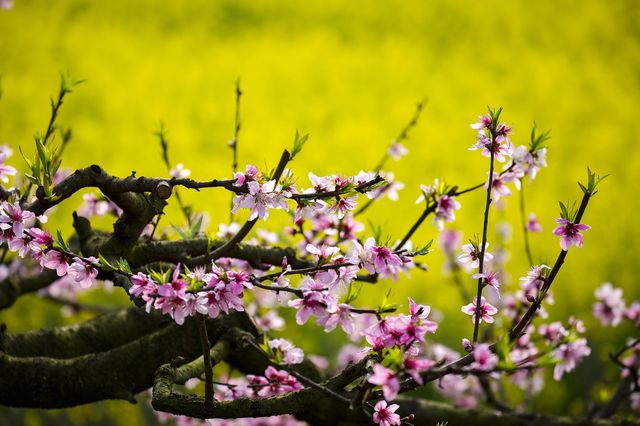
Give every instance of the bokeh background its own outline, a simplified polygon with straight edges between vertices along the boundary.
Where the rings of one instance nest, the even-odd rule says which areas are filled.
[[[419,99],[428,98],[428,106],[406,145],[411,155],[387,166],[405,186],[398,203],[382,200],[366,216],[392,239],[400,238],[420,213],[414,203],[420,183],[430,183],[437,177],[464,188],[484,180],[487,164],[477,152],[467,151],[475,138],[468,125],[489,106],[503,106],[503,118],[514,126],[514,143],[527,143],[532,123],[553,131],[548,154],[549,166],[527,190],[527,210],[537,212],[545,231],[531,238],[535,259],[551,261],[559,251],[557,238],[551,235],[559,200],[570,201],[581,197],[576,181],[585,179],[587,165],[601,174],[610,173],[584,218],[591,226],[583,250],[572,250],[555,286],[556,305],[548,309],[554,319],[565,320],[572,314],[586,320],[593,353],[576,372],[560,383],[551,383],[531,407],[548,412],[581,412],[590,398],[605,398],[617,373],[603,359],[634,331],[628,328],[604,329],[590,315],[594,289],[606,280],[623,288],[628,301],[640,297],[637,277],[639,229],[637,225],[640,123],[640,10],[636,1],[429,1],[163,1],[15,0],[14,9],[0,12],[0,67],[3,95],[0,105],[0,142],[32,152],[34,132],[44,130],[49,116],[48,98],[57,92],[59,70],[87,80],[68,97],[59,122],[74,129],[63,166],[75,168],[97,163],[113,174],[166,175],[155,132],[162,121],[168,130],[172,161],[184,163],[198,179],[229,177],[231,153],[226,143],[233,136],[234,86],[238,77],[242,85],[242,128],[239,145],[240,164],[274,165],[282,149],[290,146],[296,129],[311,133],[311,140],[292,168],[304,186],[307,172],[351,174],[374,167],[388,144],[411,117]],[[462,302],[447,278],[441,275],[442,256],[437,252],[427,258],[431,271],[366,289],[365,301],[375,303],[389,286],[400,303],[409,294],[435,308],[442,324],[435,338],[454,347],[473,330],[468,317],[459,311]],[[122,402],[107,402],[68,410],[45,412],[0,409],[0,417],[6,424],[152,424],[155,418],[148,411]],[[79,320],[61,317],[59,307],[30,295],[0,317],[14,332]],[[509,244],[512,290],[526,270],[516,198],[511,198],[503,211],[493,213],[492,225],[504,220],[514,223]],[[287,333],[307,351],[332,357],[345,340],[344,335],[318,333],[314,326],[299,328],[292,321]],[[211,214],[210,232],[228,220],[228,194],[212,191],[183,194],[184,199]],[[484,195],[478,192],[463,196],[456,226],[468,237],[480,232]],[[60,209],[50,224],[69,233],[71,205]],[[96,293],[87,300],[125,303],[123,294]],[[427,223],[413,239],[417,243],[436,237],[436,229]],[[266,226],[278,230],[286,216],[277,213]],[[173,215],[167,222],[182,225],[180,215]],[[12,164],[25,167],[18,154]]]

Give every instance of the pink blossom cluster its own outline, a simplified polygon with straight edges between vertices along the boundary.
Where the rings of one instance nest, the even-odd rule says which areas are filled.
[[[591,354],[591,350],[589,347],[585,338],[580,338],[561,344],[555,351],[555,355],[557,362],[554,368],[553,376],[555,380],[560,380],[563,374],[570,372],[575,369],[576,365],[585,357]]]
[[[348,190],[367,183],[374,180],[376,176],[374,173],[369,173],[362,171],[355,176],[345,177],[336,175],[318,176],[312,173],[308,173],[308,177],[313,187],[299,191],[303,194],[318,194],[338,192],[349,192]],[[357,197],[352,195],[346,196],[337,195],[327,199],[320,199],[302,203],[297,206],[295,218],[296,222],[300,221],[306,216],[312,216],[314,211],[321,210],[325,210],[339,219],[343,218],[346,214],[353,211],[357,205]],[[370,190],[365,193],[370,199],[375,196]]]
[[[482,254],[482,250],[480,249],[478,244],[474,242],[472,242],[463,245],[462,248],[463,253],[458,256],[458,261],[466,266],[467,264],[472,268],[479,268],[480,258]],[[483,261],[485,265],[493,259],[493,255],[487,251],[489,243],[485,243],[484,248],[484,259]]]
[[[418,384],[423,382],[421,374],[435,365],[435,361],[425,358],[420,358],[420,349],[419,344],[425,342],[425,334],[430,333],[435,333],[438,327],[437,323],[427,319],[431,310],[430,306],[417,304],[413,299],[409,298],[409,315],[400,314],[396,315],[390,315],[381,319],[363,332],[366,340],[371,346],[370,350],[384,354],[384,350],[396,347],[401,349],[404,353],[401,365],[396,365],[394,369],[386,367],[379,363],[373,366],[373,371],[367,380],[374,385],[381,386],[385,400],[393,400],[397,395],[400,389],[400,381],[403,376],[411,376]]]
[[[301,325],[305,323],[312,314],[317,318],[316,323],[324,328],[325,331],[330,331],[334,329],[339,325],[346,333],[350,334],[355,331],[355,327],[349,304],[338,303],[335,295],[328,290],[338,281],[338,274],[334,271],[324,271],[328,274],[315,274],[315,278],[308,276],[304,277],[299,288],[302,292],[301,297],[288,302],[289,306],[297,309],[296,318],[296,322]]]
[[[560,237],[560,245],[563,251],[567,251],[574,245],[579,248],[583,247],[583,237],[581,233],[591,229],[590,225],[574,223],[568,219],[564,218],[559,218],[555,221],[560,225],[553,229],[554,234]]]
[[[410,263],[410,259],[406,257],[396,253],[388,247],[381,245],[377,245],[374,238],[370,236],[363,245],[356,240],[352,240],[352,246],[350,262],[366,269],[369,274],[379,274],[381,278],[386,278],[390,276],[396,278],[406,265]]]
[[[536,175],[542,167],[547,167],[546,157],[547,151],[547,147],[538,147],[535,149],[528,148],[523,145],[513,148],[511,154],[514,164],[514,174],[521,178],[527,176],[531,179],[535,179]]]
[[[113,202],[103,197],[99,198],[93,193],[83,194],[83,204],[77,211],[78,215],[86,218],[90,218],[94,216],[102,217],[108,214],[112,214],[119,217],[122,213],[122,210]]]
[[[155,412],[161,424],[168,423],[175,420],[175,426],[303,426],[307,423],[299,421],[292,415],[286,415],[266,417],[229,419],[210,419],[202,420],[186,416],[178,416],[162,412]]]
[[[489,344],[483,344],[485,343],[476,345],[473,351],[474,362],[468,367],[473,370],[484,371],[488,372],[493,371],[496,367],[498,363],[499,359],[497,355],[495,355],[491,349]]]
[[[443,230],[445,223],[455,221],[455,211],[460,209],[461,205],[453,195],[448,195],[446,185],[441,184],[437,178],[433,185],[420,185],[421,190],[421,194],[416,201],[416,204],[420,203],[426,200],[428,204],[434,203],[435,205],[433,224],[437,226],[439,230]]]
[[[9,177],[17,175],[17,170],[13,167],[5,163],[8,158],[12,156],[13,150],[9,146],[5,144],[6,145],[0,145],[0,181],[6,183],[9,181]]]
[[[433,384],[434,389],[446,397],[451,398],[456,406],[467,408],[475,408],[478,404],[477,396],[482,392],[480,385],[476,377],[472,376],[452,375],[446,375]],[[448,364],[457,360],[460,358],[460,354],[456,351],[441,344],[434,344],[429,347],[429,355],[439,364]]]
[[[636,326],[640,326],[640,301],[634,301],[627,307],[623,298],[623,290],[620,288],[615,288],[611,283],[607,282],[595,290],[596,301],[593,306],[593,315],[598,318],[603,326],[617,326],[626,318],[633,322]]]
[[[200,269],[186,275],[180,274],[180,264],[176,267],[168,283],[158,283],[148,275],[140,272],[130,277],[132,285],[129,290],[130,294],[141,299],[146,302],[147,311],[153,308],[171,316],[180,325],[184,323],[185,318],[199,313],[215,319],[222,311],[226,314],[233,310],[238,311],[244,311],[242,296],[245,288],[253,288],[248,275],[242,272],[225,269],[213,263],[211,273]]]
[[[42,268],[56,270],[58,276],[62,277],[68,274],[83,288],[90,288],[98,275],[97,265],[98,259],[94,257],[82,258],[75,256],[70,260],[66,254],[52,247],[54,240],[50,234],[36,226],[37,222],[45,223],[48,219],[44,215],[36,217],[34,213],[22,209],[18,203],[10,203],[5,201],[0,204],[0,242],[7,244],[10,251],[16,252],[20,258],[30,257],[39,262]]]
[[[304,353],[301,349],[296,347],[289,341],[283,338],[278,339],[272,339],[267,342],[268,347],[275,355],[277,359],[281,359],[284,364],[297,364],[301,363],[304,359]]]
[[[264,376],[247,375],[247,389],[250,397],[268,397],[280,395],[290,392],[301,390],[303,387],[294,376],[284,370],[278,370],[272,366],[268,366],[265,371]]]
[[[482,154],[490,158],[492,149],[496,160],[503,163],[507,157],[511,155],[511,143],[508,136],[512,128],[504,123],[494,123],[491,114],[478,116],[479,121],[471,125],[471,128],[477,132],[477,141],[469,150],[482,150]]]
[[[404,348],[412,354],[416,354],[418,348],[411,346],[415,343],[425,342],[425,335],[428,333],[434,334],[438,327],[437,323],[427,319],[431,311],[431,306],[418,304],[413,299],[409,298],[409,315],[400,314],[394,315],[389,315],[381,319],[362,332],[364,336],[373,351],[380,351],[386,348],[391,348],[395,346]]]
[[[275,179],[269,180],[262,175],[254,165],[247,165],[245,173],[238,172],[234,173],[235,185],[240,187],[245,186],[249,192],[237,195],[233,198],[233,205],[232,212],[236,213],[239,209],[244,208],[250,210],[249,220],[261,219],[266,220],[269,215],[269,209],[282,209],[288,212],[289,208],[286,199],[290,197],[292,192],[295,188],[286,188],[282,185],[277,183]]]

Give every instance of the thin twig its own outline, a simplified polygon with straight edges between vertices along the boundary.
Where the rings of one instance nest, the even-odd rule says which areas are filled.
[[[229,145],[233,152],[232,157],[232,177],[238,169],[238,141],[239,133],[241,128],[240,115],[240,101],[242,94],[240,86],[240,79],[238,78],[236,82],[235,93],[236,97],[235,100],[235,111],[234,134],[233,138]],[[230,223],[234,222],[233,203],[233,194],[230,201]]]
[[[212,364],[210,352],[210,345],[207,331],[205,315],[196,314],[196,320],[202,348],[204,364],[205,384],[205,405],[212,405],[214,400],[214,396]]]
[[[524,179],[521,179],[520,192],[520,209],[521,221],[523,232],[525,250],[527,257],[530,266],[533,266],[533,259],[530,246],[529,239],[529,234],[527,224],[527,220],[525,210]]]
[[[484,212],[482,238],[481,244],[479,248],[479,261],[478,274],[483,274],[484,270],[484,260],[486,249],[489,214],[490,206],[493,198],[491,198],[493,185],[494,163],[495,153],[494,153],[496,141],[493,127],[490,131],[490,168],[487,188],[487,192]],[[473,340],[474,345],[477,343],[482,309],[481,303],[484,278],[480,277],[478,280],[476,302],[476,307],[474,323]]]

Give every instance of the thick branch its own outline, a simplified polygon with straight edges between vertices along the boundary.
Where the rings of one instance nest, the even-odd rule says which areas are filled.
[[[199,182],[190,179],[135,177],[135,173],[125,178],[119,178],[108,174],[97,164],[78,170],[54,187],[53,192],[57,197],[50,199],[40,198],[28,205],[27,209],[39,215],[68,198],[83,188],[93,187],[98,188],[106,195],[111,197],[128,192],[137,193],[154,193],[160,198],[167,199],[169,194],[165,193],[167,184],[171,187],[180,186],[198,190],[202,188],[223,187],[229,190],[235,191],[234,180],[214,180]]]
[[[171,241],[147,241],[141,242],[134,247],[127,259],[131,266],[135,267],[158,261],[163,261],[173,263],[184,262],[192,257],[199,256],[207,253],[209,248],[215,250],[223,245],[228,241],[218,240],[210,243],[206,237],[185,240]],[[227,252],[227,257],[246,260],[255,268],[264,268],[265,264],[280,266],[286,255],[288,264],[297,269],[312,266],[312,263],[304,260],[298,259],[294,248],[264,247],[246,244],[237,244]]]
[[[587,426],[639,425],[640,421],[632,420],[622,420],[612,421],[592,420],[585,418],[578,418],[546,416],[522,413],[507,413],[498,411],[465,409],[447,404],[423,399],[400,397],[395,402],[400,405],[399,412],[402,416],[415,413],[415,425],[434,426],[440,422],[450,425],[499,426],[568,426],[572,425]]]
[[[103,352],[130,342],[138,338],[154,332],[170,324],[173,320],[155,311],[151,314],[147,314],[144,310],[132,307],[126,309],[98,316],[85,322],[68,326],[36,330],[20,334],[9,334],[2,336],[0,343],[0,349],[8,355],[19,357],[30,357],[43,356],[62,359],[71,358],[94,352]]]
[[[101,352],[96,350],[81,356],[65,359],[41,356],[25,357],[13,356],[7,353],[0,353],[0,404],[18,407],[59,408],[108,399],[133,399],[133,395],[152,386],[154,373],[160,365],[171,362],[179,356],[188,361],[198,357],[201,353],[198,334],[189,317],[183,327],[174,324],[115,348]],[[207,329],[210,339],[215,342],[231,328],[238,327],[256,332],[246,314],[239,313],[207,321]]]

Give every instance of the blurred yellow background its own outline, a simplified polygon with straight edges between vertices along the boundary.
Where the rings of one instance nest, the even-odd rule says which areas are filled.
[[[590,315],[594,289],[606,280],[624,289],[627,302],[640,296],[637,278],[639,228],[636,217],[640,163],[640,9],[635,1],[432,1],[162,1],[16,0],[13,10],[0,12],[0,67],[3,95],[0,105],[0,142],[32,152],[33,133],[44,130],[49,116],[48,96],[56,94],[60,70],[88,81],[75,89],[63,106],[60,123],[72,127],[74,136],[62,166],[75,168],[97,163],[113,174],[166,175],[154,131],[165,122],[173,162],[183,162],[197,180],[230,177],[231,152],[226,145],[233,135],[234,85],[239,76],[244,91],[239,149],[240,164],[274,165],[282,148],[290,148],[296,128],[311,134],[311,139],[293,167],[302,186],[307,185],[306,172],[350,174],[374,167],[387,145],[411,117],[418,100],[428,98],[428,106],[406,145],[411,155],[387,166],[405,186],[399,202],[381,201],[366,216],[394,240],[400,238],[421,212],[414,204],[420,183],[430,183],[437,177],[465,188],[484,180],[488,161],[468,149],[475,140],[469,125],[490,106],[504,106],[503,119],[513,124],[515,144],[527,144],[534,119],[542,129],[552,129],[547,167],[527,190],[527,210],[536,212],[545,230],[531,238],[535,259],[551,262],[560,248],[552,232],[560,201],[580,199],[577,181],[585,179],[587,166],[602,174],[610,173],[588,210],[584,220],[594,228],[585,235],[585,248],[569,252],[568,262],[555,285],[556,305],[548,309],[553,317],[562,320],[573,314],[586,320],[594,354],[563,383],[550,385],[533,406],[552,412],[579,411],[591,393],[585,385],[596,378],[608,352],[620,344],[630,329],[604,330]],[[436,339],[458,348],[460,339],[471,335],[472,327],[449,280],[441,276],[441,255],[436,252],[425,259],[432,271],[414,273],[412,279],[367,288],[366,300],[375,303],[389,286],[402,304],[408,294],[440,311],[442,320]],[[116,402],[57,413],[60,422],[127,424],[152,421],[136,409]],[[27,296],[10,311],[0,313],[0,318],[14,332],[60,322],[57,308]],[[492,211],[490,241],[498,219],[513,222],[508,269],[513,277],[512,290],[526,270],[516,198],[511,197],[504,212]],[[313,325],[301,329],[292,324],[288,332],[304,349],[331,356],[345,339],[339,332],[326,336]],[[211,232],[228,219],[228,194],[219,191],[183,192],[183,198],[211,214]],[[468,237],[481,231],[484,194],[477,192],[464,196],[456,225]],[[60,209],[51,223],[69,232],[71,205]],[[435,228],[427,222],[413,239],[416,244],[437,237]],[[130,416],[128,420],[102,418],[116,411]],[[42,421],[40,412],[28,412],[31,425]],[[273,228],[283,223],[284,215],[276,213]],[[18,154],[11,164],[25,167]],[[176,214],[167,223],[182,224]],[[7,411],[6,416],[21,416],[23,412]],[[606,377],[613,379],[616,371],[612,367]],[[103,296],[121,302],[116,294]]]

